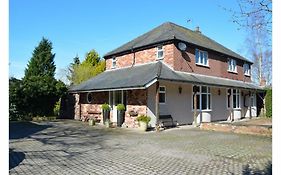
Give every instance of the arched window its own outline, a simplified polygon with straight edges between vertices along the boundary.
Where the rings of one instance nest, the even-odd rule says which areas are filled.
[[[88,92],[87,95],[87,102],[90,103],[92,102],[93,98],[93,94],[90,92]]]

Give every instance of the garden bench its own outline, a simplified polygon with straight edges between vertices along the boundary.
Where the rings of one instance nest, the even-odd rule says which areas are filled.
[[[101,112],[99,111],[88,110],[86,115],[83,116],[82,121],[86,122],[90,119],[94,119],[98,124],[100,121],[100,119],[98,119],[99,115],[101,115]]]
[[[159,118],[160,127],[165,128],[163,129],[170,127],[175,127],[177,125],[177,121],[174,121],[171,115],[160,115]]]

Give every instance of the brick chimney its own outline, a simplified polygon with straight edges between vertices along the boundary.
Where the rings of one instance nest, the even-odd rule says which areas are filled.
[[[194,31],[201,34],[201,32],[199,26],[197,26]]]

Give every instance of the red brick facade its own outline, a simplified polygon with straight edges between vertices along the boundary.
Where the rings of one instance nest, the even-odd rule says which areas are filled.
[[[108,103],[108,92],[96,92],[91,94],[94,96],[90,104],[87,100],[87,93],[81,93],[76,95],[77,97],[75,98],[79,98],[79,102],[77,103],[78,100],[76,100],[75,109],[75,119],[81,120],[84,116],[88,116],[88,112],[90,111],[94,111],[101,114],[95,114],[96,117],[102,121],[103,120],[102,113],[101,105],[105,103]]]
[[[216,52],[208,50],[208,55],[209,67],[201,66],[195,64],[195,51],[196,47],[189,45],[186,52],[179,51],[177,47],[173,44],[167,44],[163,46],[164,50],[164,57],[163,61],[174,69],[174,70],[179,71],[194,73],[219,77],[242,81],[251,82],[251,78],[249,76],[245,76],[243,72],[243,67],[244,61],[236,59],[237,63],[237,73],[227,72],[228,66],[227,59],[229,58],[223,55]],[[132,66],[135,64],[140,64],[152,62],[157,60],[156,57],[156,51],[157,53],[156,47],[151,48],[135,52],[136,53],[131,53],[116,57],[116,68],[122,68]],[[106,61],[106,69],[108,70],[112,69],[112,58],[107,58]]]
[[[87,100],[87,94],[89,93],[85,93],[75,94],[76,101],[75,106],[75,119],[78,120],[82,120],[84,116],[89,116],[88,112],[91,111],[100,112],[100,114],[94,114],[100,119],[102,123],[103,121],[101,105],[105,103],[109,103],[108,101],[109,97],[108,96],[108,92],[92,92],[93,96],[93,100],[90,104]],[[136,120],[136,116],[130,116],[130,111],[134,111],[135,112],[139,115],[147,115],[147,90],[128,90],[130,91],[126,91],[126,104],[125,123],[128,127],[133,128],[139,127],[138,126],[138,124]],[[111,121],[112,121],[113,115],[112,110],[110,114]]]
[[[125,122],[128,127],[133,128],[138,127],[138,124],[136,120],[136,116],[130,116],[130,111],[134,111],[135,112],[139,115],[147,115],[147,90],[131,90],[127,91],[127,108],[125,116]]]

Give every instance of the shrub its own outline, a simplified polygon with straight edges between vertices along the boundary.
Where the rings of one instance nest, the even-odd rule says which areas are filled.
[[[117,106],[117,110],[120,111],[124,111],[125,109],[125,108],[124,104],[118,104]]]
[[[110,110],[110,106],[108,104],[104,103],[105,104],[102,104],[101,108],[103,109],[101,110],[109,111]]]
[[[55,116],[59,116],[60,112],[60,109],[61,99],[58,99],[60,100],[55,103],[53,111]]]
[[[265,100],[266,115],[266,117],[271,118],[272,116],[272,89],[268,89],[266,93]]]
[[[145,115],[141,115],[137,117],[137,121],[140,122],[144,122],[148,124],[150,122],[151,118],[151,117]]]

